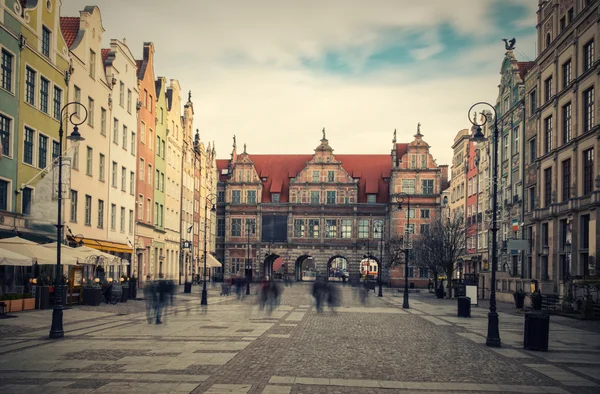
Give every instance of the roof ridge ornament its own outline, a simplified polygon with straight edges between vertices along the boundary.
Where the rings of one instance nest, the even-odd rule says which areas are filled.
[[[393,143],[395,144],[397,141],[397,131],[398,130],[394,129],[393,136]]]
[[[243,148],[243,154],[247,155],[245,154],[247,154],[246,147],[246,143],[244,143]]]
[[[516,42],[516,38],[513,37],[513,38],[509,40],[505,38],[502,39],[502,42],[503,40],[505,44],[505,48],[507,51],[511,51],[515,49]]]
[[[325,127],[323,127],[322,132],[322,140],[327,140],[326,138],[326,134]]]

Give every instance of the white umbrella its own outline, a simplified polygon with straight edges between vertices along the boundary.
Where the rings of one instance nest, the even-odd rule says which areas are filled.
[[[37,243],[18,237],[10,237],[12,238],[0,239],[0,249],[7,250],[11,252],[19,254],[34,260],[40,265],[47,264],[56,264],[56,256],[49,253],[48,249]]]
[[[33,263],[33,259],[18,253],[13,252],[9,250],[3,249],[0,248],[0,266],[31,266]]]

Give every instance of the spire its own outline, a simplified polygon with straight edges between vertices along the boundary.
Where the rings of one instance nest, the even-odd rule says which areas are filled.
[[[327,140],[326,138],[326,134],[325,127],[323,127],[322,132],[322,141]]]
[[[395,145],[397,141],[397,131],[398,130],[394,129],[393,137],[393,141],[392,141]]]
[[[233,139],[233,148],[236,149],[236,137],[234,134]]]
[[[194,148],[197,149],[199,148],[200,142],[199,130],[197,128],[196,131],[194,138]]]

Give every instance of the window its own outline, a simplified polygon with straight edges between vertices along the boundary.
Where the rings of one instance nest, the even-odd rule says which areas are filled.
[[[111,186],[115,188],[117,187],[117,162],[113,161],[112,163],[111,172]]]
[[[89,67],[89,75],[91,78],[95,78],[96,62],[96,55],[94,51],[92,50],[90,50]]]
[[[553,96],[552,83],[552,76],[550,76],[550,77],[546,79],[544,83],[545,89],[545,102],[546,102],[550,101]]]
[[[562,123],[563,129],[562,136],[563,144],[568,143],[571,139],[571,102],[562,107]]]
[[[154,214],[155,226],[158,226],[159,224],[159,206],[158,202],[155,202],[154,209]]]
[[[87,122],[89,126],[93,127],[94,125],[94,111],[95,113],[94,106],[94,100],[90,97],[88,97],[88,113]]]
[[[92,197],[89,195],[85,195],[85,222],[84,220],[85,225],[90,226],[91,226],[92,208]]]
[[[164,174],[165,173],[161,173],[160,182],[160,191],[163,192],[164,192],[165,183]]]
[[[144,199],[143,195],[140,194],[138,197],[139,198],[137,214],[138,216],[138,220],[143,221],[143,211]]]
[[[271,195],[271,199],[273,203],[279,203],[280,201],[280,193],[272,193]]]
[[[160,184],[160,173],[158,169],[156,169],[155,172],[155,176],[154,181],[156,190],[159,190]]]
[[[564,31],[564,30],[566,26],[566,16],[562,16],[564,17],[560,18],[560,32]]]
[[[13,62],[14,56],[10,53],[4,49],[2,49],[1,70],[1,87],[7,91],[12,92],[12,84]]]
[[[152,139],[153,141],[153,131],[154,130],[150,129],[148,131],[148,148],[151,150],[153,150]]]
[[[146,209],[146,222],[149,223],[150,223],[152,219],[151,212],[152,206],[151,199],[149,198],[147,198]]]
[[[346,239],[350,239],[352,236],[352,220],[350,219],[342,219],[341,222],[341,238]]]
[[[145,137],[146,139],[145,132],[145,124],[142,120],[140,130],[140,142],[143,144],[145,144]]]
[[[78,192],[72,189],[71,188],[70,197],[70,221],[76,223],[77,221],[77,206]]]
[[[413,220],[416,216],[416,214],[415,209],[404,209],[404,217],[407,218],[413,218]]]
[[[529,189],[529,208],[530,210],[534,210],[536,207],[536,191],[535,186],[534,186]]]
[[[135,173],[132,171],[130,171],[130,180],[129,184],[130,194],[133,195],[134,195],[135,187]]]
[[[551,34],[549,33],[547,33],[545,43],[545,47],[544,47],[545,49],[549,47],[551,43]]]
[[[572,72],[571,59],[568,60],[568,61],[564,63],[562,67],[563,75],[563,88],[565,88],[571,83],[572,79]]]
[[[62,104],[62,90],[55,85],[53,89],[53,115],[55,119],[60,120]]]
[[[434,180],[432,179],[424,179],[426,180],[422,180],[422,194],[427,195],[433,195],[434,191]]]
[[[81,92],[80,88],[75,85],[74,88],[74,101],[78,103],[81,103]],[[76,105],[74,109],[74,115],[75,113],[77,117],[80,117],[80,106],[78,105]]]
[[[40,110],[45,113],[49,113],[49,108],[48,104],[49,96],[49,90],[50,82],[46,79],[42,77],[40,80]]]
[[[72,163],[73,169],[78,170],[79,168],[79,146],[76,146],[73,151],[73,161]]]
[[[359,220],[358,231],[358,238],[369,238],[369,220],[367,219],[361,219]]]
[[[151,187],[152,183],[153,175],[152,169],[152,165],[150,164],[148,164],[147,175],[147,182]]]
[[[337,220],[335,219],[326,219],[326,238],[337,238]]]
[[[537,93],[535,89],[531,91],[529,95],[530,109],[530,114],[528,115],[532,116],[535,112],[537,108]]]
[[[421,168],[427,168],[427,164],[426,155],[420,155],[421,159]]]
[[[536,159],[536,138],[534,138],[529,141],[529,148],[530,160],[530,164],[532,164]]]
[[[410,168],[416,168],[416,155],[410,155],[411,162],[410,164]]]
[[[136,134],[135,132],[131,132],[130,152],[134,157],[136,154],[136,149],[135,151],[136,143]]]
[[[592,193],[593,189],[594,181],[594,149],[592,148],[586,150],[582,152],[583,154],[583,194],[586,195]]]
[[[139,179],[142,181],[144,181],[145,177],[144,179],[145,162],[143,158],[140,158],[139,171]]]
[[[105,181],[105,155],[101,154],[99,154],[99,180],[103,182]]]
[[[111,214],[110,221],[110,229],[112,230],[116,230],[116,206],[115,204],[111,204],[111,209],[110,216]]]
[[[41,50],[43,55],[47,57],[51,56],[50,55],[50,51],[51,33],[49,29],[44,26],[42,26],[42,45]]]
[[[544,206],[546,207],[550,206],[551,202],[552,182],[552,169],[551,167],[544,170]]]
[[[133,210],[129,210],[129,223],[128,230],[129,234],[132,234],[134,230],[134,212]]]
[[[591,69],[594,63],[594,40],[592,39],[585,44],[583,48],[583,71],[585,72]]]
[[[125,87],[123,82],[121,80],[120,82],[119,101],[119,105],[122,107],[124,107],[125,91]]]
[[[294,219],[294,237],[297,238],[303,238],[305,235],[305,220],[303,219]]]
[[[513,141],[512,144],[512,154],[514,155],[519,153],[520,149],[519,143],[520,135],[520,129],[521,128],[517,127],[513,129],[512,134]]]
[[[383,220],[373,220],[373,228],[372,232],[373,234],[373,238],[377,239],[381,239],[382,238]],[[413,212],[413,218],[414,216],[414,210]]]
[[[583,92],[583,133],[591,131],[594,126],[595,121],[594,116],[594,87],[591,87]]]
[[[224,237],[225,235],[225,219],[223,218],[219,218],[217,221],[217,237]]]
[[[160,151],[161,147],[161,143],[160,136],[157,135],[156,138],[156,152],[157,156],[161,156]]]
[[[502,160],[508,160],[508,154],[509,140],[508,135],[504,135],[503,138],[503,145]]]
[[[328,171],[328,182],[334,182],[335,180],[335,171]]]
[[[256,204],[256,190],[248,190],[247,193],[247,204]]]
[[[22,191],[22,214],[25,215],[31,215],[31,210],[33,193],[33,189],[29,188],[30,187],[25,187]]]
[[[310,203],[313,204],[317,205],[320,204],[320,192],[318,191],[311,191],[310,194]]]
[[[117,145],[118,145],[119,137],[119,122],[117,118],[114,118],[113,121],[113,143]]]
[[[420,227],[420,234],[428,234],[430,230],[430,224],[421,224]]]
[[[53,161],[59,157],[60,155],[60,149],[59,142],[54,140],[52,142],[52,159]]]
[[[406,193],[407,194],[415,194],[415,180],[413,179],[403,179],[402,182],[402,192]]]
[[[12,119],[0,114],[0,132],[1,156],[11,156],[11,123]]]
[[[127,95],[127,110],[130,114],[131,113],[132,97],[132,91],[129,89],[128,88]]]
[[[241,219],[238,219],[235,218],[231,219],[231,236],[236,237],[240,237],[241,235]]]
[[[121,167],[121,191],[125,192],[126,190],[126,169],[125,167]]]
[[[552,116],[550,116],[544,119],[544,134],[545,138],[544,143],[544,154],[548,154],[552,149]]]
[[[30,67],[26,67],[26,73],[25,96],[25,101],[31,105],[35,105],[35,90],[36,72],[32,69]]]
[[[421,209],[420,215],[421,215],[420,217],[425,219],[429,219],[430,217],[430,209]]]
[[[42,169],[46,168],[47,164],[47,159],[48,141],[48,137],[39,134],[38,139],[38,168]]]
[[[568,24],[572,23],[574,15],[574,10],[572,6],[567,12],[567,24]]]
[[[562,202],[566,202],[569,200],[571,192],[571,160],[567,159],[562,162]]]
[[[120,230],[121,232],[125,232],[125,221],[126,211],[124,207],[121,207],[120,210]]]
[[[254,219],[246,219],[245,222],[245,236],[251,236],[256,235],[256,220]]]
[[[371,204],[375,204],[376,202],[376,194],[368,194],[367,197],[367,203]]]
[[[320,182],[320,172],[318,171],[313,171],[312,174],[312,182]]]
[[[221,203],[224,202],[225,202],[225,192],[223,191],[218,191],[217,194],[217,202]]]
[[[239,190],[233,190],[232,193],[232,204],[240,204],[241,202],[241,191]]]
[[[319,219],[309,219],[309,237],[312,238],[319,238],[320,234],[319,226],[320,227]]]
[[[327,191],[326,194],[326,198],[327,204],[336,204],[336,191]]]
[[[165,142],[163,139],[161,142],[161,155],[162,159],[165,159]]]

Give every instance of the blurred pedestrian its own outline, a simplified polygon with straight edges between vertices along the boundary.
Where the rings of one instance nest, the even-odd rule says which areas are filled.
[[[155,286],[152,280],[150,275],[147,275],[143,290],[144,294],[144,298],[146,302],[146,312],[147,320],[148,324],[152,324],[153,319],[154,315],[154,310],[156,301],[156,297]]]
[[[163,323],[161,319],[163,309],[166,305],[169,298],[170,291],[169,286],[162,273],[161,273],[155,287],[155,298],[156,302],[155,307],[155,324],[161,324]]]
[[[315,304],[317,312],[322,312],[323,302],[326,295],[326,290],[324,280],[320,275],[316,280],[313,286],[312,291],[312,295],[315,300]]]

